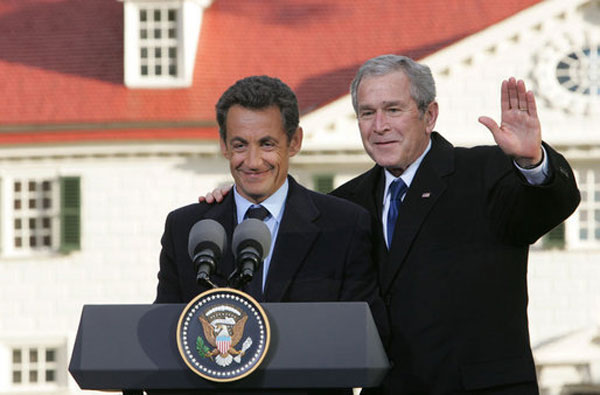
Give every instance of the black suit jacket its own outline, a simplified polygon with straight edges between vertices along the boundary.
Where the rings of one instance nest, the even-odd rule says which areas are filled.
[[[292,177],[288,177],[289,190],[284,213],[279,229],[265,286],[265,302],[368,301],[374,317],[380,327],[385,330],[385,309],[379,294],[375,267],[370,256],[371,244],[369,215],[367,211],[351,202],[311,191],[296,183]],[[181,303],[188,302],[207,288],[197,285],[195,269],[188,255],[188,235],[192,226],[201,219],[213,219],[222,224],[226,230],[229,247],[236,220],[233,193],[229,193],[221,204],[194,204],[177,209],[168,215],[162,241],[158,289],[155,303]],[[235,265],[232,250],[228,247],[212,279],[217,285],[224,286]]]
[[[421,164],[401,206],[391,248],[388,253],[383,237],[381,216],[384,182],[383,168],[377,166],[340,187],[332,193],[364,206],[371,213],[374,242],[373,258],[378,262],[380,287],[388,310],[391,328],[391,341],[387,351],[394,366],[385,383],[386,393],[448,393],[456,391],[475,390],[527,382],[535,384],[536,378],[529,340],[527,316],[527,262],[529,245],[569,216],[579,204],[579,194],[571,169],[564,158],[545,144],[552,171],[551,179],[542,186],[530,186],[505,154],[497,147],[456,148],[434,131],[432,135],[432,147]]]
[[[275,244],[265,287],[264,302],[367,301],[382,337],[386,338],[388,330],[385,308],[379,292],[376,270],[370,255],[371,248],[370,221],[368,212],[359,206],[348,201],[308,190],[297,183],[289,176],[289,188],[285,209]],[[188,236],[191,228],[198,220],[213,219],[225,227],[229,247],[236,222],[233,193],[229,193],[221,204],[192,204],[169,213],[161,241],[162,245],[156,303],[186,303],[208,289],[196,283],[196,273],[188,253]],[[218,286],[226,286],[228,277],[235,268],[234,256],[228,247],[215,273],[211,278]],[[321,391],[245,391],[251,393],[335,394],[347,392],[328,389]]]

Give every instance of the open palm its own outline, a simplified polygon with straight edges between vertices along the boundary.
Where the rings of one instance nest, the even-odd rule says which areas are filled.
[[[541,129],[534,94],[530,91],[526,91],[525,82],[512,77],[502,82],[501,91],[501,122],[500,126],[491,118],[485,116],[479,117],[479,122],[486,126],[492,134],[496,143],[506,154],[510,156],[522,167],[530,167],[542,161],[541,138]]]

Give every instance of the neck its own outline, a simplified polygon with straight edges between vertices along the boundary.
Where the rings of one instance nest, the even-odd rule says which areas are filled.
[[[386,168],[390,173],[396,177],[398,177],[402,175],[406,169],[404,168]]]

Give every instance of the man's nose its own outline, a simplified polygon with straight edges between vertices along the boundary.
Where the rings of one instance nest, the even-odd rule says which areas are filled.
[[[261,163],[261,152],[260,147],[252,146],[250,146],[248,150],[247,156],[246,159],[246,164],[249,168],[254,169],[259,168]]]
[[[374,122],[375,132],[382,133],[388,130],[389,126],[388,119],[384,111],[379,110],[375,112],[375,117]]]

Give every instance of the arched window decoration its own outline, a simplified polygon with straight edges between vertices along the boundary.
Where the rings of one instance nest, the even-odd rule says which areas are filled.
[[[560,85],[571,92],[578,93],[583,95],[600,97],[600,45],[590,45],[592,46],[582,48],[567,55],[560,60],[556,67],[556,77]]]

